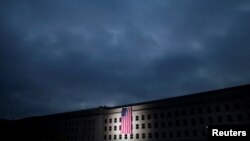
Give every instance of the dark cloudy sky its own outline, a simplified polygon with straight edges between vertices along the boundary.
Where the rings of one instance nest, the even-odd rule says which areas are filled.
[[[55,113],[90,108],[105,105],[111,106],[164,98],[204,91],[240,85],[250,83],[250,1],[246,0],[87,0],[0,0],[0,7],[0,118],[22,117]]]

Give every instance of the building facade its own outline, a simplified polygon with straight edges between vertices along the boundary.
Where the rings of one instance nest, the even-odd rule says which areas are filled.
[[[250,85],[245,85],[236,87],[229,88],[200,93],[159,100],[147,102],[125,105],[114,107],[100,107],[92,109],[72,112],[45,116],[22,119],[22,121],[32,121],[32,123],[53,131],[63,138],[61,140],[74,141],[118,141],[122,140],[127,141],[161,141],[170,140],[174,141],[185,140],[206,140],[206,127],[209,125],[232,124],[250,124]],[[132,107],[132,134],[121,134],[121,111],[123,107]]]

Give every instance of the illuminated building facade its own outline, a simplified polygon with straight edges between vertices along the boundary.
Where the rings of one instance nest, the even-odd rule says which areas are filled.
[[[50,129],[56,131],[66,140],[71,141],[118,141],[122,140],[127,141],[139,141],[143,140],[148,141],[160,141],[171,140],[175,141],[180,140],[206,140],[206,126],[216,124],[250,124],[250,85],[245,85],[236,87],[212,91],[189,95],[153,101],[114,107],[100,107],[93,109],[72,112],[46,116],[22,119],[28,121],[30,120]],[[121,111],[122,107],[127,107],[132,106],[132,123],[131,127],[133,132],[132,134],[120,134],[121,124]]]

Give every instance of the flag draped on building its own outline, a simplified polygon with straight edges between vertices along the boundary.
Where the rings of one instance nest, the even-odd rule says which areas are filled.
[[[121,116],[121,134],[132,134],[132,107],[124,107],[123,109],[122,107]]]

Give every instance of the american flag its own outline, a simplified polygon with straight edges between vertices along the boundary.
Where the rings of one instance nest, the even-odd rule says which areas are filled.
[[[122,108],[121,115],[121,134],[132,134],[132,107],[124,107],[126,108]]]

